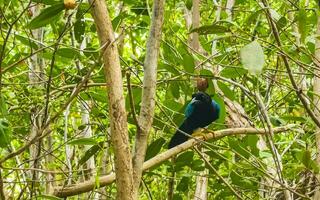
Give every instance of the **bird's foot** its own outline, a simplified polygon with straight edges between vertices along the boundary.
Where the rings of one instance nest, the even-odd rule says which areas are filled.
[[[194,137],[206,137],[206,134],[204,133],[203,132],[204,129],[203,128],[199,128],[195,130],[192,135]]]

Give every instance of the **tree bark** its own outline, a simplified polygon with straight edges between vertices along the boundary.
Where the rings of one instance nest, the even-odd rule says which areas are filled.
[[[146,57],[144,63],[144,74],[142,96],[142,100],[140,113],[138,121],[135,148],[135,152],[133,160],[133,166],[134,172],[133,174],[135,199],[138,199],[138,192],[142,174],[142,167],[145,159],[145,155],[147,147],[148,136],[153,122],[155,102],[156,92],[157,67],[158,57],[161,39],[161,35],[163,22],[164,18],[164,8],[165,0],[155,0],[153,6],[152,22],[147,43],[147,48]]]
[[[151,168],[175,156],[180,153],[185,151],[202,142],[203,141],[207,141],[211,139],[219,140],[220,139],[227,136],[245,135],[266,134],[268,130],[261,128],[260,129],[256,128],[234,128],[230,129],[219,130],[214,132],[207,132],[202,136],[195,138],[190,139],[186,142],[173,148],[166,151],[150,159],[143,164],[143,171]],[[55,188],[53,195],[60,197],[66,197],[75,195],[90,191],[96,187],[96,179],[87,181],[74,185],[66,187],[59,187]],[[102,187],[112,183],[115,179],[115,173],[108,174],[110,175],[103,176],[99,178],[99,187]],[[274,134],[284,132],[289,130],[297,126],[293,124],[288,124],[290,125],[274,128],[273,131]]]
[[[227,19],[228,21],[232,21],[232,10],[235,3],[235,0],[227,0],[226,7]]]
[[[192,28],[198,28],[200,25],[200,0],[193,0],[192,9]],[[190,45],[195,51],[199,51],[200,49],[199,34],[197,32],[193,32],[191,35],[191,38]]]
[[[320,72],[320,39],[317,37],[315,37],[315,58],[316,68],[314,78],[314,82],[313,86],[314,90],[314,98],[315,114],[319,121],[320,121]],[[320,127],[318,126],[317,125],[315,134],[316,144],[316,153],[317,151],[316,157],[316,161],[319,167],[320,165]],[[313,199],[316,200],[320,199],[320,188],[319,185],[316,189],[316,191]],[[318,20],[317,24],[316,35],[320,35],[320,15],[318,15]],[[318,181],[320,180],[320,176],[318,173],[317,177]]]
[[[205,175],[209,173],[209,170],[208,169],[204,169],[206,170],[200,172],[200,175],[196,177],[196,188],[194,196],[194,200],[207,200],[207,193],[208,179]],[[208,154],[207,156],[204,152],[203,154],[204,150],[202,147],[201,152],[199,150],[199,152],[203,157],[204,158],[208,159]]]
[[[93,136],[90,121],[90,101],[80,101],[81,114],[82,120],[81,124],[85,127],[82,132],[82,136],[85,138],[90,138]],[[95,161],[93,156],[86,161],[86,169],[90,169],[86,171],[86,178],[95,172]],[[86,152],[90,149],[89,146],[85,146],[84,149],[85,153]]]
[[[42,58],[39,58],[37,54],[30,57],[29,64],[29,82],[33,88],[37,90],[41,90],[44,86],[39,82],[43,81],[42,77],[44,73],[43,62]],[[40,131],[41,127],[41,123],[43,116],[41,113],[41,106],[36,106],[31,108],[31,116],[30,133],[29,138],[33,138],[42,133]],[[41,140],[36,143],[30,146],[29,150],[30,154],[31,160],[29,164],[31,168],[39,168],[39,164],[40,160],[37,158],[40,156],[41,150],[42,141]],[[29,176],[32,181],[31,194],[31,198],[35,190],[35,181],[39,179],[39,171],[30,171]],[[43,38],[43,28],[32,30],[32,34],[34,39],[41,42]],[[30,10],[33,14],[34,17],[37,17],[39,15],[41,6],[35,4]],[[37,49],[33,49],[33,51],[35,50]]]
[[[133,195],[132,158],[129,146],[127,124],[127,119],[125,107],[125,101],[123,93],[123,89],[121,69],[118,51],[111,22],[106,5],[104,0],[89,0],[89,4],[93,4],[92,9],[92,13],[96,26],[100,44],[103,47],[101,52],[104,64],[105,75],[108,88],[108,98],[111,133],[111,137],[114,148],[115,158],[115,168],[117,192],[117,199],[122,200],[133,200]]]

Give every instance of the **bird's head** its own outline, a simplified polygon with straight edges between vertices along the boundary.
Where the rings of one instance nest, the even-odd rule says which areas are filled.
[[[205,78],[198,78],[196,79],[197,81],[197,89],[200,91],[204,92],[208,89],[209,85],[208,80]]]
[[[203,92],[198,92],[192,95],[193,98],[192,101],[200,101],[206,103],[211,103],[211,98],[207,93]]]

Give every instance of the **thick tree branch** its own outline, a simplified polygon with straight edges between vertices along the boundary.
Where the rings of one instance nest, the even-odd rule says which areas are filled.
[[[208,141],[206,140],[214,139],[218,140],[226,136],[242,135],[267,134],[268,131],[263,128],[258,129],[254,128],[236,128],[232,129],[226,129],[213,132],[211,131],[205,132],[208,133],[204,136],[199,137],[190,139],[186,142],[162,153],[143,163],[143,171],[150,169],[150,168],[159,164],[182,152],[195,146],[203,141]],[[83,182],[78,184],[65,187],[59,187],[55,188],[54,195],[60,197],[64,197],[71,196],[83,193],[90,191],[99,186],[102,187],[112,183],[115,179],[115,173],[110,174],[105,176],[100,177],[98,186],[96,184],[96,180],[92,180]],[[290,125],[274,128],[273,131],[274,134],[284,132],[289,130],[295,127],[295,124],[290,124]]]
[[[127,119],[125,107],[125,101],[123,93],[123,87],[121,69],[117,45],[114,41],[115,41],[114,33],[106,4],[104,0],[89,0],[89,3],[92,4],[92,15],[95,22],[100,43],[100,47],[106,44],[111,44],[101,50],[104,66],[105,74],[108,90],[108,99],[110,119],[111,137],[114,148],[115,158],[115,165],[117,192],[117,199],[126,200],[133,200],[133,190],[132,167],[131,153],[130,151],[128,138]]]
[[[152,22],[147,43],[147,48],[146,57],[144,63],[144,74],[142,96],[142,100],[141,107],[138,124],[135,147],[135,151],[133,159],[133,169],[134,191],[135,199],[138,199],[138,191],[141,180],[142,168],[146,153],[148,136],[153,122],[155,102],[156,90],[157,68],[158,57],[161,39],[161,35],[163,22],[164,18],[164,8],[165,0],[155,0],[153,5],[153,9]]]

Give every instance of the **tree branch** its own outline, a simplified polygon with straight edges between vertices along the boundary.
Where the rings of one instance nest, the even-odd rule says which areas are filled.
[[[141,181],[142,169],[143,163],[145,159],[145,155],[147,147],[147,142],[149,133],[152,126],[154,114],[156,92],[157,70],[157,66],[159,50],[160,46],[161,38],[162,27],[164,19],[164,8],[165,0],[155,0],[153,5],[153,9],[152,22],[147,43],[147,48],[146,57],[144,63],[144,74],[142,95],[142,99],[137,132],[135,146],[135,151],[133,159],[133,169],[134,191],[135,199],[138,199],[138,194],[139,186]]]
[[[214,131],[204,131],[207,133],[206,135],[190,139],[184,143],[166,151],[150,159],[143,164],[143,171],[150,169],[150,168],[159,164],[184,151],[191,148],[196,145],[204,141],[212,139],[218,140],[226,136],[244,135],[267,134],[268,131],[263,128],[258,129],[254,128],[235,128],[233,129],[226,129],[213,132]],[[97,181],[95,180],[86,181],[78,184],[65,187],[59,187],[55,188],[53,195],[60,197],[66,197],[75,195],[87,192],[92,190],[98,187],[102,187],[112,183],[115,179],[115,173],[110,174],[99,178],[99,183],[100,184],[96,185]],[[273,131],[274,134],[284,132],[289,130],[295,127],[295,124],[290,124],[290,125],[274,128]]]
[[[112,143],[114,148],[115,158],[115,171],[117,176],[116,180],[117,192],[117,199],[124,200],[132,200],[133,196],[132,159],[129,142],[126,111],[125,108],[125,101],[123,91],[121,68],[118,50],[115,41],[114,33],[105,0],[89,0],[89,2],[92,6],[92,16],[95,22],[101,47],[105,44],[111,44],[101,50],[104,66],[105,76],[108,89],[108,97],[109,113]]]

